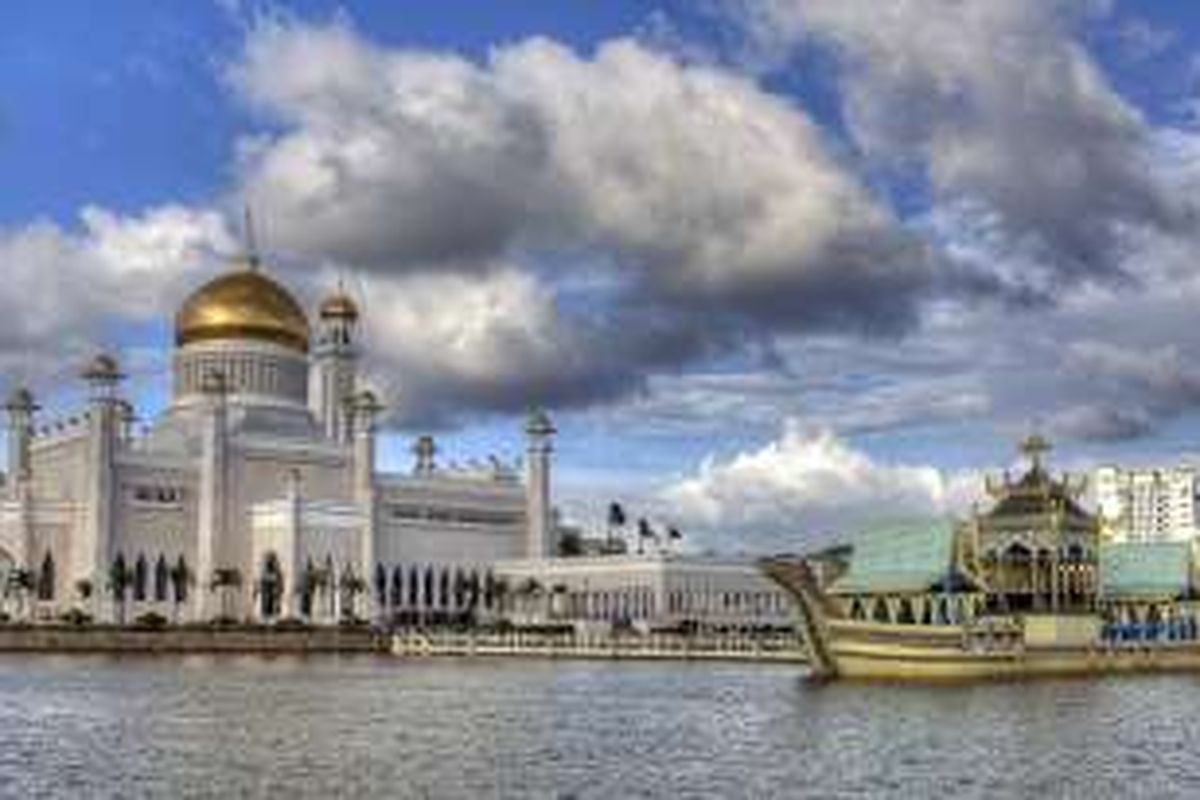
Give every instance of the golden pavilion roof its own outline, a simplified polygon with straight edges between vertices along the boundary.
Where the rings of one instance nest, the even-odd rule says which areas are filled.
[[[323,319],[337,319],[356,320],[359,315],[356,303],[346,294],[340,292],[326,298],[319,307],[319,316]]]
[[[196,342],[238,339],[247,339],[271,342],[307,353],[309,342],[309,324],[303,309],[285,288],[256,268],[256,259],[251,258],[239,267],[212,280],[195,291],[183,304],[176,316],[175,325],[177,347]]]

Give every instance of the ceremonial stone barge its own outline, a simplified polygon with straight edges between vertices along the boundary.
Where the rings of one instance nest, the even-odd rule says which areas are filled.
[[[805,558],[782,556],[762,561],[764,572],[794,595],[814,677],[901,680],[988,679],[1056,675],[1200,669],[1193,545],[1189,542],[1111,542],[1104,539],[1098,520],[1079,505],[1084,482],[1050,475],[1041,462],[1050,445],[1038,436],[1021,443],[1031,465],[1022,477],[987,481],[993,505],[962,522],[936,522],[869,531],[847,548]]]

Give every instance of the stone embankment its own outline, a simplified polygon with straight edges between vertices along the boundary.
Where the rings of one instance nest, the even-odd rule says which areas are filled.
[[[386,652],[389,642],[387,637],[367,629],[315,628],[288,630],[264,627],[214,628],[192,627],[171,627],[155,630],[101,626],[10,626],[0,626],[0,652],[125,653],[268,653]]]
[[[804,663],[805,658],[799,638],[791,635],[711,635],[649,634],[637,635],[583,634],[533,631],[483,631],[463,632],[415,630],[385,633],[363,628],[286,628],[263,626],[214,627],[173,626],[157,629],[95,625],[8,625],[0,626],[0,653],[145,653],[150,654],[225,653],[293,654],[318,653],[389,653],[401,657],[505,657],[593,659],[706,660]]]
[[[708,660],[802,663],[806,661],[800,639],[793,635],[754,636],[750,635],[720,635],[706,636],[671,634],[617,635],[590,635],[517,631],[501,633],[470,632],[466,633],[411,631],[395,633],[390,643],[393,654],[405,657],[438,656],[502,656],[585,659]]]

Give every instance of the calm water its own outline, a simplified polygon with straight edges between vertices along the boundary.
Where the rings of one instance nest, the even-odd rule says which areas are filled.
[[[217,658],[84,658],[11,656],[0,659],[0,795],[28,797],[332,797],[938,797],[1197,797],[1200,788],[1200,677],[1153,677],[936,689],[804,684],[793,666],[446,661],[406,662],[374,657],[293,659]]]

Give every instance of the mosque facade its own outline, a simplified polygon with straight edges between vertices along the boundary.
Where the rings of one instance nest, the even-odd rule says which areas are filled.
[[[418,440],[412,472],[380,472],[376,466],[377,421],[382,407],[360,376],[357,306],[341,291],[322,301],[312,320],[288,290],[264,272],[256,256],[246,256],[192,294],[176,313],[170,404],[145,430],[134,433],[134,406],[123,393],[121,367],[112,356],[98,355],[80,375],[90,391],[86,409],[66,423],[44,424],[34,395],[22,387],[12,392],[6,404],[8,431],[7,468],[0,507],[0,568],[10,611],[46,620],[81,612],[99,621],[127,622],[152,612],[175,621],[303,619],[320,625],[350,618],[435,620],[485,615],[498,605],[501,585],[491,568],[499,560],[545,558],[552,552],[554,519],[549,495],[553,425],[542,412],[529,415],[523,464],[492,461],[486,466],[442,468],[430,437]]]

